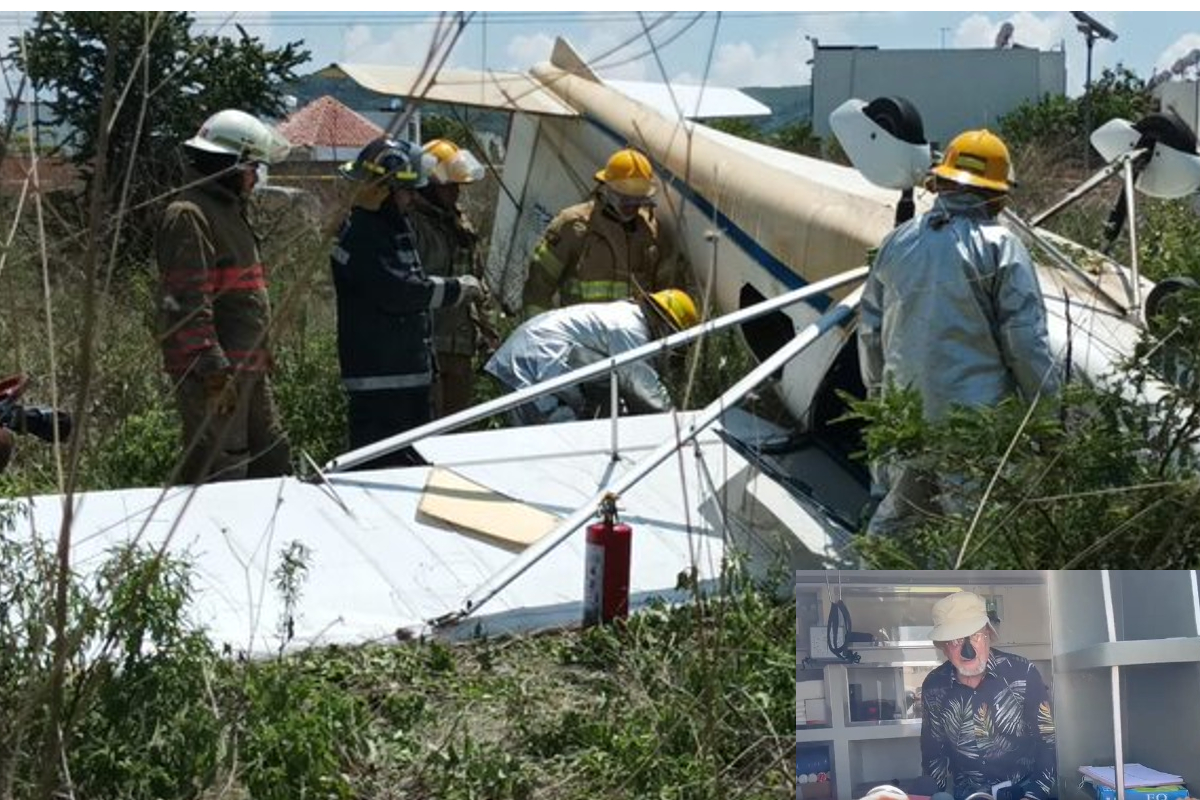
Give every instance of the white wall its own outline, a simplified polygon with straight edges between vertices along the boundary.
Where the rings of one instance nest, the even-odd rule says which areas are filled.
[[[1171,81],[1160,85],[1155,91],[1160,100],[1160,108],[1173,110],[1192,128],[1193,132],[1200,131],[1200,78],[1183,81]]]
[[[882,96],[902,96],[914,104],[922,115],[927,140],[943,146],[962,130],[983,127],[997,128],[998,118],[1028,101],[1035,101],[1044,95],[1064,95],[1066,86],[1065,53],[1024,49],[1003,49],[890,50],[822,47],[817,50],[813,68],[813,115],[815,132],[821,137],[830,137],[829,113],[851,96],[867,101]]]

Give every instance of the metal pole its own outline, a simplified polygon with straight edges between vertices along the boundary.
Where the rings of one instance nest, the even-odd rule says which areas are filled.
[[[611,370],[667,351],[702,337],[781,309],[863,279],[868,272],[865,266],[847,271],[729,314],[621,354],[459,412],[339,456],[326,463],[324,473],[342,472],[378,457],[392,453],[426,437],[451,431],[572,385],[593,379]]]
[[[1136,210],[1133,159],[1125,161],[1124,170],[1124,189],[1127,207],[1130,251],[1130,267],[1132,275],[1132,307],[1129,314],[1139,317],[1142,305],[1141,296]]]
[[[1120,667],[1114,665],[1111,669],[1111,683],[1113,714],[1116,797],[1120,800],[1125,796],[1122,717],[1121,712]],[[1110,570],[1102,570],[1101,575],[1103,595],[1105,607],[1108,641],[1113,642],[1117,641],[1110,575]]]
[[[1085,95],[1085,128],[1084,133],[1085,157],[1084,165],[1086,171],[1090,169],[1090,135],[1092,131],[1092,105],[1091,86],[1092,54],[1095,35],[1089,28],[1085,33],[1087,49]]]
[[[1127,312],[1127,307],[1110,296],[1098,286],[1092,278],[1060,250],[1014,212],[1009,209],[1004,209],[1001,216],[1021,232],[1028,236],[1061,267],[1075,275],[1085,286],[1092,290],[1093,295],[1119,314],[1124,316]],[[1127,283],[1126,290],[1131,291]],[[1117,273],[1123,277],[1123,273]]]
[[[858,305],[863,291],[861,286],[735,384],[724,394],[708,405],[693,421],[690,428],[671,437],[633,467],[631,471],[610,485],[600,487],[590,500],[533,545],[528,548],[467,598],[462,609],[431,621],[436,628],[456,624],[495,596],[595,516],[599,503],[610,495],[621,496],[685,444],[696,437],[753,389],[770,377],[827,332],[846,323]]]
[[[618,372],[614,369],[610,374],[610,402],[611,424],[611,458],[614,462],[619,460],[618,440],[619,394]]]

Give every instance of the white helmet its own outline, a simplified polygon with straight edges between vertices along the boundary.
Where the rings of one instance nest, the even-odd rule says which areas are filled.
[[[249,114],[236,109],[225,109],[212,115],[204,122],[195,136],[184,142],[184,146],[211,153],[235,156],[241,160],[276,163],[285,159],[290,151],[290,143],[272,127]]]
[[[484,168],[470,151],[459,147],[454,143],[444,139],[436,139],[424,144],[423,152],[432,156],[438,160],[429,177],[437,184],[464,184],[476,182],[482,179],[485,174]]]

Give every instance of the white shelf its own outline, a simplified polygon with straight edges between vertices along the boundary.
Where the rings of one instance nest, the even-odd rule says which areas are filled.
[[[1200,637],[1116,641],[1104,642],[1060,655],[1054,659],[1055,671],[1072,672],[1104,668],[1200,661]]]
[[[837,733],[835,729],[831,727],[819,728],[807,728],[798,728],[796,731],[796,737],[798,744],[811,743],[830,742],[837,738]]]

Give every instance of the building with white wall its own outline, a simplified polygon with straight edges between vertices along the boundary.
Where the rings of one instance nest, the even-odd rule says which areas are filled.
[[[882,50],[875,47],[817,47],[814,54],[812,84],[814,133],[824,138],[830,137],[829,113],[850,97],[868,101],[881,96],[902,96],[914,104],[924,120],[926,138],[936,145],[944,145],[960,131],[982,127],[997,128],[999,118],[1027,102],[1035,102],[1045,95],[1066,95],[1065,52],[1022,48],[1000,49]]]
[[[1159,84],[1154,91],[1159,100],[1161,109],[1174,111],[1191,128],[1193,132],[1200,131],[1200,77],[1185,80],[1171,81]]]

